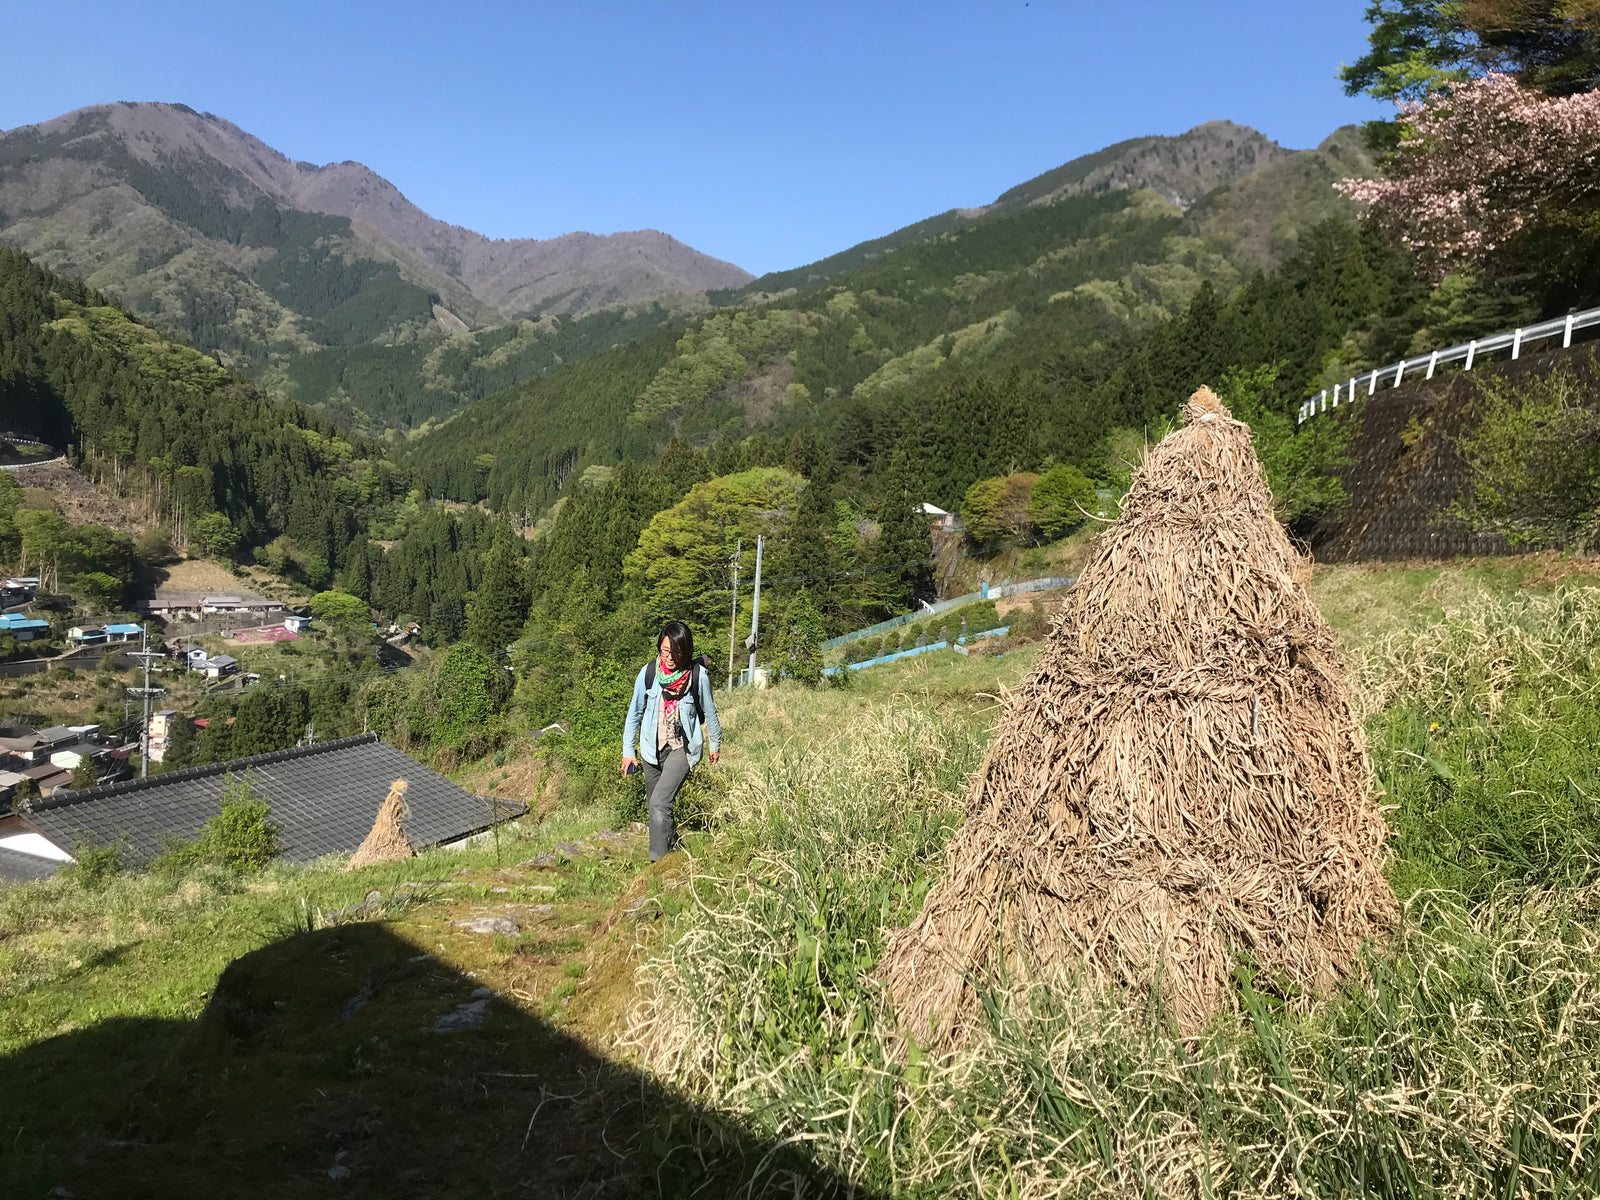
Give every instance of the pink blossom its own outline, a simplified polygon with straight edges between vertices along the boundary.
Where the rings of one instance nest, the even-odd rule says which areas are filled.
[[[1512,76],[1494,73],[1452,86],[1447,93],[1398,105],[1406,132],[1387,168],[1388,179],[1345,179],[1334,185],[1347,196],[1369,205],[1368,218],[1399,237],[1434,279],[1461,265],[1479,262],[1531,223],[1594,192],[1600,184],[1600,91],[1553,98],[1521,87]]]

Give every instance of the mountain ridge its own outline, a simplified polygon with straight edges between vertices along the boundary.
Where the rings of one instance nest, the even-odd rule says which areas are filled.
[[[1289,150],[1247,126],[1213,119],[1179,134],[1125,139],[1024,180],[978,208],[950,209],[803,267],[726,287],[684,289],[675,259],[714,271],[727,267],[657,231],[496,240],[430,216],[372,168],[351,160],[319,165],[293,160],[223,118],[175,104],[98,105],[0,134],[0,232],[55,270],[75,272],[201,346],[237,353],[274,390],[334,413],[356,430],[418,432],[482,398],[613,346],[698,324],[697,315],[765,307],[871,270],[863,304],[888,286],[874,262],[920,245],[929,251],[925,283],[950,300],[905,296],[912,309],[948,306],[950,322],[880,313],[853,346],[838,348],[850,386],[874,390],[934,368],[940,356],[990,353],[990,321],[1001,339],[1024,327],[1071,342],[1100,320],[1146,322],[1177,311],[1205,278],[1226,290],[1293,251],[1302,228],[1352,207],[1327,185],[1338,175],[1360,173],[1359,134],[1335,135],[1315,150]],[[1073,205],[1127,197],[1125,213],[1075,249]],[[1007,291],[1059,314],[1042,323],[998,298]],[[811,373],[812,385],[843,386],[831,372]],[[1110,255],[1088,273],[1069,263]],[[960,239],[954,259],[938,247]],[[1043,346],[1025,356],[1037,366]]]
[[[986,205],[952,208],[808,264],[760,276],[740,289],[741,295],[760,297],[835,279],[894,249],[1027,206],[1052,203],[1063,199],[1122,191],[1152,191],[1185,213],[1213,190],[1308,151],[1288,150],[1254,129],[1225,119],[1213,119],[1176,135],[1144,135],[1124,140],[1069,160],[1008,189]]]
[[[350,160],[319,165],[292,160],[223,117],[174,103],[120,102],[79,109],[48,120],[0,132],[0,235],[52,265],[78,267],[95,285],[130,294],[139,308],[140,291],[154,292],[152,257],[173,248],[169,261],[202,243],[210,275],[237,276],[219,291],[253,309],[269,329],[285,321],[280,309],[254,293],[262,258],[229,254],[229,235],[196,225],[189,211],[210,204],[238,213],[264,202],[287,212],[347,220],[350,232],[321,227],[306,232],[315,241],[346,237],[350,244],[337,247],[347,260],[390,261],[405,282],[442,298],[445,307],[470,324],[492,323],[531,313],[579,314],[617,303],[640,302],[744,284],[751,274],[691,248],[666,233],[651,229],[605,234],[574,232],[547,239],[494,239],[433,217],[406,199],[400,189],[367,166]],[[415,332],[428,326],[420,303],[411,302],[409,321]],[[301,323],[303,342],[330,344]],[[292,329],[277,340],[294,344]],[[278,249],[269,239],[256,248]]]

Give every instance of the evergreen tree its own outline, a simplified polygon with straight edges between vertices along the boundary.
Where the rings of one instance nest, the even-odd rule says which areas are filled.
[[[361,537],[351,544],[345,555],[345,564],[337,576],[338,588],[369,603],[374,599],[373,581],[376,571],[375,559],[381,560],[381,552],[365,537]]]
[[[99,778],[98,770],[92,758],[85,755],[73,770],[70,785],[73,790],[79,791],[96,786]]]
[[[200,752],[198,761],[202,763],[217,763],[226,762],[236,757],[233,752],[232,725],[228,722],[231,715],[225,707],[217,706],[212,708],[207,718],[207,724],[200,738]]]
[[[823,655],[825,636],[822,619],[807,589],[802,588],[787,605],[774,644],[773,660],[780,674],[809,686],[815,686],[822,681]]]
[[[909,455],[902,449],[894,453],[882,478],[882,496],[879,519],[880,528],[873,564],[880,568],[871,577],[880,607],[888,614],[907,610],[918,595],[932,595],[932,545],[929,521],[923,509],[921,477]]]
[[[179,714],[173,718],[169,724],[168,740],[159,769],[164,771],[180,769],[193,764],[197,748],[197,742],[193,725],[187,716]]]
[[[661,487],[661,507],[669,507],[687,494],[690,488],[713,477],[705,455],[680,438],[675,437],[667,444],[655,471]]]
[[[830,577],[835,570],[834,525],[836,519],[831,471],[814,468],[816,474],[801,492],[780,555],[776,557],[774,578],[790,577],[796,582],[785,586],[791,591],[806,591],[815,598],[815,608],[827,615],[834,609],[831,599],[835,581]]]
[[[248,689],[238,706],[230,740],[230,757],[241,758],[291,747],[303,738],[309,718],[309,707],[305,689],[296,685],[284,686],[259,685]]]
[[[508,525],[503,525],[483,563],[482,579],[468,606],[467,640],[491,655],[502,655],[521,633],[528,616],[530,596],[524,572],[524,560]]]
[[[1008,475],[1033,469],[1040,457],[1036,442],[1037,415],[1042,405],[1042,397],[1036,375],[1012,370],[994,396],[989,425],[989,438],[985,453],[984,468],[985,475]]]

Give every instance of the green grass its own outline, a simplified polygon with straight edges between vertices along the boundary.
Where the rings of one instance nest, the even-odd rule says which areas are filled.
[[[764,734],[707,820],[722,845],[742,849],[736,870],[707,863],[682,932],[647,968],[627,1044],[665,1075],[745,1114],[771,1136],[803,1137],[822,1160],[866,1188],[909,1195],[1590,1196],[1600,1186],[1600,1160],[1584,1116],[1600,1100],[1600,1012],[1586,999],[1600,985],[1594,786],[1600,768],[1600,591],[1571,588],[1569,573],[1545,562],[1321,573],[1318,590],[1343,635],[1394,826],[1392,876],[1406,915],[1394,943],[1371,956],[1338,994],[1302,1016],[1239,980],[1239,1016],[1222,1018],[1197,1042],[1167,1034],[1165,1018],[1148,1000],[1082,989],[1071,980],[992,982],[985,1016],[958,1055],[897,1057],[872,972],[888,930],[915,912],[937,872],[943,840],[959,818],[962,784],[981,750],[993,712],[963,677],[985,665],[923,659],[866,673],[860,693],[750,693],[731,704],[727,724],[742,731],[752,721]],[[1540,581],[1568,573],[1563,590]]]
[[[990,981],[986,1009],[958,1055],[898,1055],[873,971],[887,932],[914,916],[936,874],[1005,694],[1037,660],[1031,649],[991,660],[932,654],[854,675],[846,688],[745,690],[723,700],[724,760],[684,794],[687,851],[646,869],[638,833],[626,854],[526,869],[517,863],[615,822],[609,794],[463,851],[355,873],[274,865],[258,876],[116,877],[98,891],[63,880],[0,890],[0,1084],[62,1127],[25,1123],[0,1191],[135,1177],[148,1194],[182,1194],[222,1176],[216,1195],[313,1194],[341,1148],[355,1170],[342,1194],[496,1194],[531,1179],[518,1147],[536,1110],[534,1144],[589,1147],[603,1128],[624,1150],[561,1176],[575,1190],[607,1161],[639,1187],[703,1157],[720,1173],[706,1193],[792,1194],[797,1176],[820,1190],[849,1181],[874,1194],[1008,1196],[1592,1196],[1600,1186],[1600,1162],[1584,1115],[1600,1102],[1600,937],[1600,593],[1580,565],[1551,559],[1444,567],[1320,570],[1313,587],[1340,634],[1395,833],[1390,874],[1406,912],[1397,936],[1308,1014],[1290,1012],[1239,974],[1239,1010],[1196,1039],[1176,1040],[1147,1000],[1085,989],[1070,979]],[[482,983],[497,992],[484,1032],[450,1043],[419,1031]],[[449,921],[502,905],[553,905],[514,936],[471,939]],[[356,903],[374,886],[386,897],[381,919],[329,928],[316,914]],[[645,1088],[659,1121],[641,1122],[617,1097]],[[374,998],[349,1024],[330,1016],[369,984]]]

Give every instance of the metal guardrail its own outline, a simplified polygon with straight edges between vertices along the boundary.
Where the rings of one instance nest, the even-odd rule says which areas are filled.
[[[1533,342],[1560,336],[1563,349],[1571,346],[1574,332],[1600,325],[1600,308],[1592,308],[1528,326],[1490,336],[1386,365],[1324,390],[1300,406],[1296,423],[1303,423],[1311,417],[1362,397],[1374,395],[1380,382],[1391,375],[1390,386],[1399,386],[1404,379],[1423,371],[1423,379],[1431,379],[1440,365],[1461,361],[1469,372],[1480,356],[1510,349],[1512,359],[1518,358],[1523,348]]]
[[[64,455],[57,455],[55,458],[41,459],[35,461],[6,464],[0,464],[0,471],[15,471],[67,461]]]

